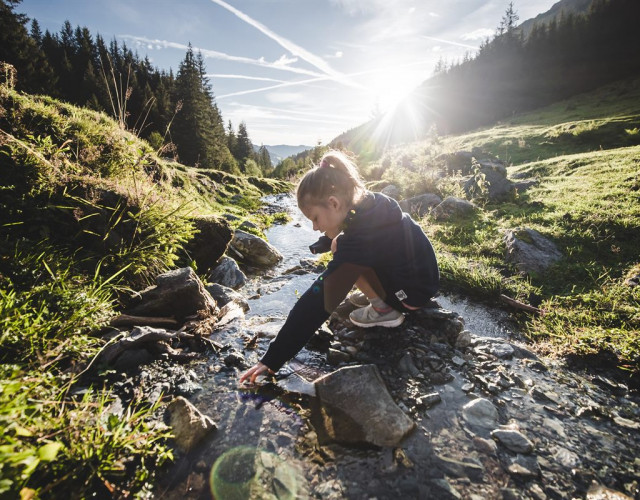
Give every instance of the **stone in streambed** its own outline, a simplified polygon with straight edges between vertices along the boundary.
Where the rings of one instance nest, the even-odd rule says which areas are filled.
[[[182,451],[187,452],[200,442],[206,435],[217,428],[213,420],[209,417],[201,413],[196,407],[183,397],[177,397],[168,406],[166,410],[169,416],[169,421],[175,437],[176,446]]]
[[[378,370],[375,364],[343,368],[317,379],[314,383],[320,403],[318,422],[328,439],[346,444],[370,444],[378,446],[397,446],[404,437],[415,428],[415,423],[398,407],[389,394]]]

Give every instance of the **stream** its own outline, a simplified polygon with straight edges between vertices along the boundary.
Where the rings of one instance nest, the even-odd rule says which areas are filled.
[[[210,337],[221,347],[218,353],[184,367],[160,366],[171,377],[182,376],[184,383],[172,392],[186,396],[201,412],[215,420],[218,429],[189,453],[177,453],[176,461],[163,471],[152,497],[171,499],[313,498],[332,499],[443,498],[450,499],[640,498],[640,398],[624,386],[602,375],[571,372],[559,362],[540,358],[514,339],[520,338],[514,322],[507,311],[488,307],[457,295],[443,294],[436,298],[441,307],[464,319],[467,342],[449,346],[418,318],[408,318],[400,328],[389,330],[374,328],[364,332],[335,315],[323,330],[324,346],[309,346],[279,372],[276,380],[251,389],[238,386],[238,375],[256,362],[285,320],[290,308],[316,277],[308,247],[319,235],[296,208],[293,197],[280,195],[265,200],[293,217],[287,224],[273,226],[265,232],[268,239],[285,257],[276,268],[253,278],[240,290],[252,308],[246,315],[213,332]],[[398,447],[352,446],[325,441],[314,422],[313,380],[339,367],[375,363],[394,401],[417,425]],[[481,398],[496,409],[495,427],[527,437],[532,449],[518,449],[477,426],[467,404]],[[142,381],[153,378],[150,367]]]

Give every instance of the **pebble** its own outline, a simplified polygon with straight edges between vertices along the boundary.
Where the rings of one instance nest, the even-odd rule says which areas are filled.
[[[519,431],[508,429],[497,429],[491,432],[491,436],[508,449],[517,453],[531,453],[534,447],[533,443]]]

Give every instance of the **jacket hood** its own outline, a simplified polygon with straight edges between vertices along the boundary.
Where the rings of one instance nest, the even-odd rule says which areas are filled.
[[[400,207],[396,201],[381,193],[366,192],[364,199],[347,215],[345,221],[345,232],[367,231],[371,231],[382,228],[387,225],[396,223],[402,219],[403,213]]]

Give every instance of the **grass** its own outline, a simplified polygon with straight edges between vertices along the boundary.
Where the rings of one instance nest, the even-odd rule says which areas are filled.
[[[489,202],[472,217],[439,222],[426,215],[420,222],[436,247],[444,285],[483,298],[496,300],[501,293],[540,307],[545,313],[534,318],[520,314],[522,330],[543,353],[581,358],[599,354],[599,361],[609,360],[632,375],[640,374],[640,290],[623,283],[640,265],[640,137],[640,88],[636,79],[617,83],[534,112],[514,117],[507,122],[458,136],[442,137],[432,136],[427,140],[398,147],[386,152],[380,161],[365,168],[373,185],[397,184],[405,198],[414,195],[417,175],[424,176],[420,188],[437,194],[461,196],[459,173],[441,177],[448,153],[475,148],[506,160],[509,174],[538,179],[539,184],[516,196],[513,201],[501,203]],[[523,276],[505,261],[504,235],[506,230],[521,227],[533,228],[554,241],[565,257],[544,273]],[[432,187],[426,186],[426,180],[432,180]]]
[[[135,399],[123,413],[112,414],[113,396],[102,387],[85,388],[80,395],[75,394],[79,375],[105,343],[95,333],[114,315],[123,294],[143,288],[159,273],[191,262],[184,248],[195,235],[193,217],[227,213],[269,224],[278,217],[263,217],[255,213],[262,195],[290,190],[288,182],[235,176],[223,172],[191,168],[158,157],[148,144],[125,130],[106,115],[68,105],[48,97],[23,95],[0,85],[0,498],[26,498],[70,496],[74,498],[145,496],[157,468],[172,457],[167,441],[169,429],[149,422],[158,409]]]

